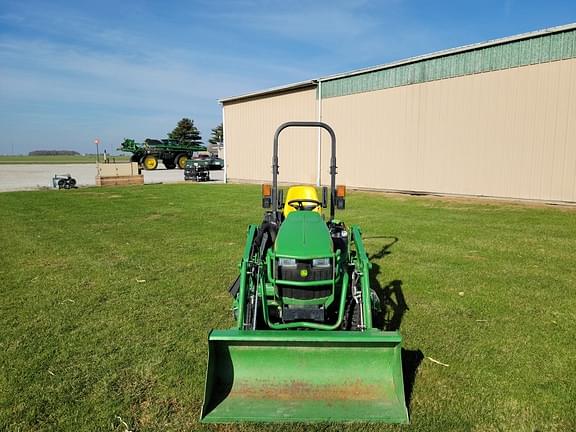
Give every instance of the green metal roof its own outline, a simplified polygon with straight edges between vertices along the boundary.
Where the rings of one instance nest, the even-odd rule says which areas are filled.
[[[572,58],[576,58],[576,25],[570,28],[555,32],[549,32],[523,39],[499,41],[487,46],[483,44],[471,47],[465,50],[451,51],[420,59],[416,58],[402,64],[394,64],[371,70],[319,80],[322,84],[322,98],[327,98],[377,90],[473,74],[500,70]]]
[[[572,58],[576,58],[576,23],[561,26],[441,51],[386,64],[318,78],[233,97],[220,99],[219,102],[224,103],[250,98],[267,96],[283,92],[321,85],[322,89],[322,98],[326,98],[371,91],[436,80],[505,69]]]

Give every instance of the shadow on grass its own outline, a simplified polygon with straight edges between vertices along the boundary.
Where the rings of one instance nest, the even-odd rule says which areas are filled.
[[[381,236],[370,238],[373,239],[391,239],[388,243],[384,244],[380,250],[369,257],[372,264],[370,275],[370,284],[379,299],[381,312],[374,317],[374,326],[382,330],[391,331],[395,331],[400,329],[403,317],[409,309],[407,302],[402,289],[403,282],[399,279],[395,279],[382,286],[377,278],[381,271],[380,265],[372,261],[383,258],[391,253],[391,247],[400,240],[396,237]],[[416,373],[424,357],[423,353],[420,349],[414,350],[402,349],[401,355],[402,359],[403,380],[406,405],[410,413],[410,405]]]
[[[399,238],[394,236],[371,236],[363,239],[364,241],[368,240],[387,239],[392,240],[387,243],[376,253],[369,256],[369,260],[380,259],[387,255],[391,253],[390,249],[393,245],[399,241]]]
[[[405,396],[405,401],[409,414],[411,413],[411,403],[410,405],[416,374],[419,367],[424,358],[424,354],[420,349],[414,350],[409,350],[402,348],[401,357],[402,355],[402,360],[403,380]]]

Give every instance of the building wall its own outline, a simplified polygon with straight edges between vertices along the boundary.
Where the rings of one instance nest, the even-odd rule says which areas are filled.
[[[310,88],[281,94],[224,104],[224,131],[226,152],[227,174],[228,179],[233,180],[256,182],[271,181],[272,149],[274,133],[279,125],[287,121],[296,120],[312,121],[317,119],[316,88]],[[309,129],[288,129],[281,133],[279,144],[279,182],[292,182],[315,183],[317,174],[317,132]]]
[[[338,151],[339,181],[353,187],[544,200],[576,201],[576,78],[576,58],[502,70],[330,98],[322,100],[322,120],[333,126],[339,141]],[[322,171],[328,171],[324,160]]]
[[[576,58],[565,59],[367,91],[334,93],[322,99],[322,119],[334,128],[338,142],[338,182],[350,187],[541,200],[576,202],[576,72]],[[230,180],[255,182],[270,181],[272,144],[275,127],[288,120],[316,120],[318,116],[317,89],[301,90],[224,103],[227,175]],[[317,130],[286,130],[280,139],[280,182],[315,183],[317,172]],[[328,184],[328,135],[322,134],[322,184]]]

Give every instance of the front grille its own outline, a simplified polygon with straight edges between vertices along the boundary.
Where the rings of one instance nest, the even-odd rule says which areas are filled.
[[[281,297],[286,298],[301,300],[310,300],[328,297],[332,291],[332,287],[329,285],[316,286],[300,287],[282,285],[278,284],[278,290]]]
[[[280,296],[300,300],[310,300],[322,298],[329,296],[332,292],[332,285],[305,286],[282,285],[282,281],[301,282],[329,281],[333,279],[333,270],[332,263],[328,266],[313,266],[311,260],[296,260],[295,265],[277,265],[277,276],[278,288]]]

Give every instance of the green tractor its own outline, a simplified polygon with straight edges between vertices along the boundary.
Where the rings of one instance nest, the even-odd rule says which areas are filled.
[[[409,423],[403,384],[401,353],[401,337],[398,331],[382,331],[374,327],[373,319],[379,308],[377,297],[370,287],[370,264],[358,226],[347,226],[335,217],[335,210],[345,208],[345,187],[336,185],[336,138],[331,126],[320,122],[289,122],[281,125],[274,135],[272,185],[263,185],[263,206],[266,210],[262,224],[249,226],[238,278],[231,288],[236,326],[230,330],[213,330],[209,335],[209,351],[205,393],[200,421],[208,423],[265,422],[367,421],[393,423]],[[277,186],[279,134],[288,127],[321,127],[331,135],[330,189],[321,188],[321,199],[313,186],[292,186],[285,195]],[[322,213],[329,207],[327,219]]]

